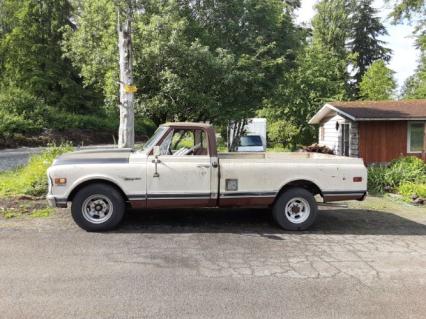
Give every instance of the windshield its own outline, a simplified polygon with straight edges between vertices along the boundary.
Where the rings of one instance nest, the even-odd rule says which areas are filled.
[[[152,147],[157,142],[160,137],[164,132],[167,128],[163,126],[160,126],[155,132],[151,138],[144,144],[143,149],[144,150],[146,150]]]
[[[260,146],[264,145],[262,143],[261,137],[257,135],[252,135],[254,136],[242,136],[240,139],[240,146],[244,146],[242,147],[249,146]]]

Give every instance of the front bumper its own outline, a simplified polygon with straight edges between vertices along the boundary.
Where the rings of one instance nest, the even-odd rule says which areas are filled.
[[[68,205],[67,200],[66,198],[58,198],[52,195],[47,195],[46,198],[48,203],[50,207],[67,208]]]

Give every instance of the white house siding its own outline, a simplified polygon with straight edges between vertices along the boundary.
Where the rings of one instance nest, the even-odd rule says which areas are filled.
[[[324,145],[328,147],[333,150],[335,154],[339,155],[343,154],[341,148],[342,146],[340,142],[342,133],[341,125],[339,125],[339,129],[336,131],[336,123],[343,124],[350,123],[349,132],[349,156],[354,157],[359,157],[359,142],[358,123],[348,120],[337,114],[332,115],[324,118],[320,126],[322,126],[324,130],[323,137],[325,138],[321,139],[321,130],[319,136],[319,144]]]
[[[321,134],[319,134],[319,143],[320,145],[324,145],[328,147],[333,150],[337,155],[340,147],[339,142],[339,132],[336,128],[336,124],[337,122],[341,123],[345,123],[345,119],[339,115],[334,115],[323,119],[321,126],[323,126],[324,132],[324,139],[321,140]]]

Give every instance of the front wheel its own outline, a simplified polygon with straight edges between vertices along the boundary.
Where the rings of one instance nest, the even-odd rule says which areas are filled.
[[[82,228],[87,231],[104,231],[116,228],[123,219],[125,211],[125,202],[120,192],[110,185],[102,184],[93,184],[85,187],[78,191],[73,200],[71,210],[74,221]]]
[[[274,219],[280,227],[286,230],[305,230],[313,224],[316,218],[317,212],[317,205],[313,194],[304,188],[293,188],[282,193],[276,202],[273,208],[273,215]]]

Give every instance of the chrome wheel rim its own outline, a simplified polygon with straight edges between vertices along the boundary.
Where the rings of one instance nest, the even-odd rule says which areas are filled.
[[[285,207],[285,214],[287,219],[291,222],[295,224],[299,224],[305,222],[308,218],[310,214],[310,206],[309,202],[305,199],[300,197],[295,197],[297,198],[293,198],[288,201]]]
[[[82,206],[82,213],[84,218],[91,223],[98,224],[106,222],[112,215],[113,211],[113,206],[111,200],[107,196],[99,194],[95,194],[88,197],[84,202]]]

